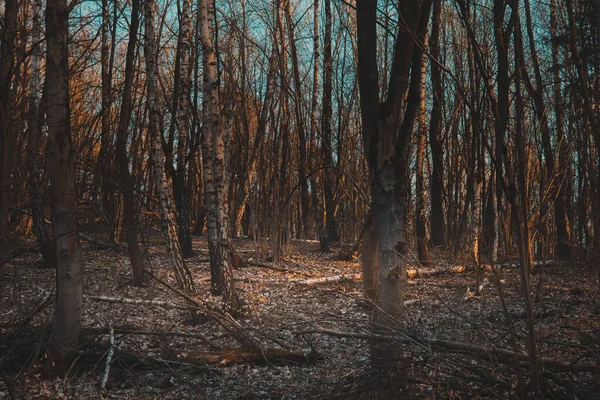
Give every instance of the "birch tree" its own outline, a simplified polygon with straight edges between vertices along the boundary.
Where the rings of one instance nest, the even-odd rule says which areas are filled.
[[[159,200],[159,209],[163,234],[169,255],[169,259],[175,275],[177,282],[181,289],[189,293],[195,292],[195,285],[191,274],[182,256],[175,220],[171,190],[168,184],[164,168],[164,154],[162,146],[159,121],[160,115],[158,100],[158,80],[156,44],[154,22],[155,4],[153,0],[145,0],[144,7],[145,32],[144,37],[144,51],[146,71],[148,122],[148,131],[152,145],[151,157],[153,166],[155,185]]]
[[[226,122],[225,127],[221,127],[221,114],[219,100],[219,91],[217,71],[217,60],[215,51],[213,23],[214,15],[214,3],[209,0],[199,0],[200,33],[203,55],[203,126],[204,130],[202,148],[203,157],[204,193],[207,224],[208,243],[211,268],[211,285],[214,291],[223,296],[224,301],[233,309],[240,307],[240,301],[236,292],[233,277],[233,248],[230,241],[228,218],[228,196],[226,176],[228,146],[231,129],[231,124]]]
[[[177,159],[177,168],[172,175],[173,179],[173,189],[177,213],[178,235],[184,257],[189,257],[193,255],[190,227],[191,223],[189,196],[186,184],[186,171],[188,162],[188,144],[190,135],[191,107],[190,94],[191,82],[191,13],[190,0],[183,0],[182,4],[178,42],[179,62],[179,70],[178,79],[175,83],[178,88],[177,93],[178,99],[175,112],[178,130]]]

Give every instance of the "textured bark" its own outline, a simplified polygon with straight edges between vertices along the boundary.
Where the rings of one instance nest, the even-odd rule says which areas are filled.
[[[312,171],[315,167],[317,163],[316,144],[316,140],[318,125],[317,118],[319,78],[320,41],[319,36],[319,0],[314,0],[313,7],[313,50],[314,58],[312,90],[310,122],[309,150],[308,161],[308,169]],[[312,228],[316,225],[317,229],[321,229],[323,223],[322,220],[323,215],[319,206],[318,191],[317,174],[310,175],[311,197],[311,203],[313,215],[313,219]]]
[[[290,151],[289,147],[290,137],[290,123],[291,117],[287,95],[282,95],[279,110],[281,117],[279,124],[279,140],[274,141],[275,153],[282,155],[274,171],[278,184],[274,186],[272,201],[273,206],[271,239],[273,246],[273,262],[278,263],[282,255],[287,255],[289,241],[288,240],[290,218],[288,216],[290,212],[290,207],[282,201],[286,194],[290,177],[288,173],[289,169]],[[281,0],[276,2],[276,24],[274,41],[276,53],[278,57],[279,76],[284,92],[290,91],[288,72],[287,44],[284,27],[284,12]]]
[[[219,101],[219,92],[217,70],[217,61],[213,39],[214,2],[207,0],[200,0],[199,5],[200,31],[203,53],[203,110],[204,130],[202,147],[204,170],[204,190],[209,252],[211,268],[211,285],[214,291],[223,296],[224,300],[232,309],[239,308],[240,302],[234,286],[232,262],[233,252],[229,236],[227,186],[226,171],[231,130],[231,117],[222,131]]]
[[[373,223],[377,233],[379,258],[378,267],[378,292],[377,301],[378,309],[374,316],[375,326],[397,326],[404,312],[404,295],[406,284],[406,256],[408,249],[405,227],[406,203],[409,191],[408,178],[408,147],[414,122],[405,118],[415,117],[418,106],[418,91],[416,105],[404,100],[409,86],[411,64],[415,57],[413,53],[414,43],[412,36],[421,22],[421,32],[425,32],[429,14],[421,9],[421,2],[400,2],[399,7],[407,26],[401,24],[397,33],[392,67],[386,101],[380,105],[377,59],[376,1],[365,0],[357,3],[358,61],[358,72],[363,138],[371,185],[371,208],[373,215]],[[400,351],[397,347],[380,348],[376,346],[372,350],[374,360],[388,360],[398,358]],[[415,111],[408,113],[407,106],[415,107]],[[421,60],[420,53],[418,57],[417,70]]]
[[[69,10],[66,0],[49,0],[46,9],[46,30],[47,46],[46,83],[48,94],[48,141],[52,203],[52,219],[58,259],[56,275],[57,289],[56,305],[51,339],[52,355],[56,372],[63,376],[70,364],[68,354],[76,348],[81,324],[82,288],[82,272],[81,255],[78,240],[77,213],[78,198],[75,191],[70,128],[68,45],[68,24]]]
[[[372,221],[371,217],[368,223],[370,225],[365,234],[361,252],[361,261],[363,277],[363,285],[367,299],[375,303],[377,299],[377,292],[379,276],[379,261],[380,263],[379,250],[377,236],[377,230]]]
[[[40,247],[49,242],[48,234],[45,221],[43,204],[41,175],[42,169],[42,158],[40,154],[42,147],[42,128],[43,114],[40,110],[42,80],[41,75],[41,68],[42,50],[40,42],[42,35],[42,0],[35,0],[33,4],[33,11],[31,41],[32,46],[31,53],[29,92],[29,102],[27,135],[28,139],[27,152],[28,168],[30,172],[29,183],[29,190],[32,206],[32,223],[36,241]],[[52,258],[52,252],[43,251],[42,255],[44,259],[44,265],[55,266],[57,260]],[[52,248],[55,244],[51,243]]]
[[[496,187],[495,173],[491,172],[488,184],[484,220],[484,237],[486,249],[486,254],[490,263],[494,263],[497,259],[499,232],[499,225],[498,221],[496,195],[497,194]]]
[[[307,143],[305,131],[304,118],[302,111],[303,97],[302,82],[300,76],[299,64],[294,31],[294,25],[290,8],[290,0],[285,0],[284,10],[290,50],[291,55],[294,86],[294,105],[295,123],[298,136],[299,155],[298,176],[300,186],[302,231],[304,238],[309,238],[310,218],[310,202],[308,190],[308,182],[306,174],[307,155],[306,148]]]
[[[336,173],[334,168],[333,153],[332,110],[332,83],[333,73],[332,42],[332,27],[331,0],[324,0],[325,24],[323,55],[323,67],[324,71],[323,78],[323,105],[321,118],[322,124],[321,128],[323,161],[324,192],[325,212],[324,225],[321,235],[321,246],[322,250],[327,250],[330,243],[340,241],[339,229],[335,215],[336,207],[335,197]]]
[[[191,69],[190,65],[191,59],[190,55],[191,49],[191,21],[190,0],[183,0],[181,10],[181,18],[178,42],[178,49],[180,58],[179,67],[179,78],[176,83],[179,87],[176,113],[179,136],[177,150],[177,169],[174,175],[173,184],[177,213],[178,235],[183,257],[193,257],[192,240],[190,228],[191,224],[189,197],[186,185],[186,173],[188,161],[188,144],[190,136],[191,105],[190,96]]]
[[[159,209],[161,217],[161,225],[171,264],[178,284],[181,290],[188,293],[195,293],[195,285],[191,273],[187,267],[182,256],[174,214],[172,196],[164,169],[164,156],[161,139],[159,122],[160,114],[158,103],[158,84],[157,57],[154,24],[155,4],[153,0],[145,0],[144,7],[145,32],[144,39],[144,53],[146,65],[147,97],[147,105],[149,122],[148,129],[152,145],[152,160],[156,190],[159,198]]]
[[[428,245],[429,239],[427,229],[427,218],[425,213],[426,193],[424,186],[423,166],[426,146],[426,133],[427,128],[425,118],[426,109],[425,108],[426,72],[428,56],[421,55],[420,76],[419,121],[418,129],[416,162],[415,166],[416,170],[415,195],[416,199],[415,203],[416,207],[415,212],[416,222],[415,220],[417,243],[417,251],[419,263],[425,265],[429,265],[429,254]],[[423,45],[427,47],[427,35]]]
[[[143,267],[140,248],[138,242],[138,228],[135,216],[133,185],[129,169],[129,163],[127,152],[128,133],[132,110],[132,100],[134,61],[138,38],[139,18],[139,0],[133,0],[129,36],[125,66],[125,76],[117,136],[116,157],[119,170],[119,180],[123,196],[123,226],[125,230],[128,252],[132,268],[134,285],[139,286],[144,284],[146,280],[142,269]]]
[[[432,157],[432,169],[430,186],[431,198],[431,241],[434,246],[442,246],[446,244],[445,231],[446,233],[445,220],[443,206],[443,187],[444,183],[443,162],[443,145],[441,137],[442,131],[442,123],[444,104],[444,92],[443,90],[441,68],[435,63],[431,63],[431,82],[433,90],[433,103],[431,113],[431,118],[429,132],[429,139]],[[440,35],[442,23],[441,18],[442,5],[440,0],[435,0],[433,6],[433,12],[430,47],[430,54],[436,59],[440,60]]]
[[[10,182],[15,141],[13,123],[14,88],[12,86],[14,75],[15,51],[15,40],[17,24],[18,4],[17,0],[6,0],[5,5],[2,26],[0,33],[0,267],[2,267],[4,253],[8,251],[11,240],[9,225],[8,202],[11,191]]]
[[[480,257],[481,218],[482,188],[482,173],[480,165],[481,156],[479,149],[480,135],[474,128],[473,136],[473,154],[475,165],[476,165],[473,178],[474,178],[474,183],[472,207],[471,236],[471,253],[474,265],[477,273],[476,289],[477,293],[479,291],[481,274]]]
[[[102,188],[102,203],[104,215],[107,222],[109,230],[108,235],[108,243],[114,243],[116,239],[116,233],[117,223],[116,216],[117,212],[115,195],[116,191],[115,183],[113,179],[114,173],[113,167],[114,151],[114,137],[112,131],[111,115],[112,97],[112,68],[111,47],[109,44],[110,21],[108,0],[102,0],[101,52],[101,75],[102,79],[101,108],[101,146],[99,154],[99,163]]]
[[[471,223],[471,231],[470,235],[471,245],[471,255],[476,272],[476,294],[480,291],[481,268],[480,261],[481,245],[480,247],[481,231],[482,186],[484,167],[484,161],[482,151],[482,138],[481,123],[476,105],[479,99],[481,90],[481,79],[475,67],[473,53],[473,44],[469,42],[468,49],[468,78],[471,83],[471,91],[470,96],[471,108],[467,125],[470,134],[471,144],[470,155],[469,159],[471,175],[469,188],[472,192]]]

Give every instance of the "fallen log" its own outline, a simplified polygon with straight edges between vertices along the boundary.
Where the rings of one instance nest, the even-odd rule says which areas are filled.
[[[429,277],[433,277],[451,273],[459,273],[470,272],[476,269],[473,265],[456,265],[452,267],[447,266],[434,268],[424,268],[412,266],[407,266],[407,276],[410,278]],[[519,266],[518,262],[504,262],[506,263],[492,265],[486,264],[481,264],[480,268],[487,272],[493,272],[493,268],[515,268]],[[549,266],[556,263],[551,260],[547,260],[545,261],[535,261],[533,266],[538,267]]]
[[[140,335],[141,336],[156,336],[179,337],[198,339],[216,350],[220,350],[221,347],[200,333],[177,332],[165,331],[149,331],[134,327],[114,327],[114,334]],[[92,335],[108,334],[110,331],[106,328],[87,328],[83,327],[80,332],[83,334]]]
[[[157,358],[118,348],[115,348],[113,358],[118,359],[121,365],[125,364],[128,369],[145,371],[154,370],[160,370],[165,368],[182,367],[192,367],[198,371],[207,372],[215,372],[204,363],[194,363],[183,360],[172,359],[168,357],[163,357]],[[82,354],[85,353],[89,356],[94,356],[95,353],[102,358],[106,355],[109,350],[109,346],[104,343],[87,342],[80,344],[77,350]]]
[[[115,342],[114,337],[115,333],[111,321],[109,327],[109,350],[107,356],[105,370],[103,378],[101,384],[101,389],[102,391],[106,390],[106,386],[107,384],[113,357],[115,348],[114,344]]]
[[[325,283],[338,283],[352,281],[362,280],[362,274],[342,274],[340,275],[312,278],[296,280],[291,280],[289,281],[303,285],[311,285]]]
[[[84,296],[83,298],[87,300],[96,301],[103,303],[124,304],[130,304],[137,305],[166,307],[187,309],[187,306],[183,304],[171,303],[167,301],[156,300],[130,299],[126,297],[119,297],[97,296]]]
[[[209,352],[187,351],[181,351],[177,353],[177,358],[190,362],[198,362],[212,365],[216,365],[253,364],[260,365],[283,364],[313,364],[321,357],[315,352],[305,353],[292,352],[287,350],[274,348],[265,348],[261,350],[247,350],[233,348],[235,349],[225,349],[218,351]]]
[[[484,347],[468,343],[428,338],[424,338],[416,335],[399,332],[391,335],[384,335],[356,332],[347,332],[324,328],[317,326],[310,329],[296,332],[297,335],[312,333],[329,335],[329,336],[388,342],[418,344],[424,349],[429,351],[434,350],[451,352],[456,353],[466,353],[495,358],[499,361],[513,364],[516,359],[526,365],[529,363],[529,355],[518,353],[504,349]],[[577,361],[571,362],[561,361],[543,357],[539,360],[545,368],[564,372],[600,374],[600,365],[590,364],[578,364]]]
[[[84,296],[84,299],[99,302],[103,302],[117,304],[145,305],[157,306],[173,308],[180,309],[188,309],[187,305],[174,303],[156,300],[152,300],[136,299],[115,297],[101,296]]]
[[[270,269],[276,271],[286,273],[291,272],[293,272],[288,269],[280,267],[278,267],[274,265],[260,262],[250,261],[246,261],[246,265],[257,267]]]

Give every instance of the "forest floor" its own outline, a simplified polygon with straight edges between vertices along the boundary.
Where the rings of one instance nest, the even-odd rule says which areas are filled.
[[[0,373],[0,400],[14,397],[30,399],[95,399],[293,399],[510,398],[518,389],[514,362],[501,362],[493,355],[447,351],[416,341],[402,345],[403,359],[392,372],[382,373],[370,365],[369,340],[303,332],[326,329],[369,336],[371,308],[363,296],[359,261],[337,262],[336,252],[320,254],[318,242],[293,241],[291,254],[278,264],[281,271],[258,265],[235,270],[236,285],[247,306],[246,315],[236,316],[239,327],[269,348],[304,354],[306,358],[258,360],[239,359],[238,343],[211,318],[191,318],[182,298],[154,280],[145,288],[132,287],[126,249],[98,249],[86,243],[84,250],[84,290],[82,347],[66,378],[46,378],[39,367],[39,336],[46,338],[53,311],[54,270],[40,269],[38,255],[22,255],[0,271]],[[408,280],[404,332],[411,337],[455,341],[486,347],[526,352],[526,315],[520,288],[519,269],[515,266],[500,268],[501,285],[510,319],[514,324],[518,343],[513,347],[492,271],[484,272],[484,288],[480,296],[474,296],[475,273],[466,267],[468,260],[451,260],[443,254],[433,253],[433,263]],[[600,346],[600,298],[595,264],[577,263],[544,265],[532,279],[538,346],[541,356],[564,362],[558,369],[545,368],[542,373],[544,398],[600,398],[599,362]],[[209,292],[210,273],[205,238],[194,238],[195,257],[188,260],[201,301],[216,302]],[[175,286],[167,256],[157,237],[149,246],[150,270],[158,277]],[[105,391],[101,389],[109,346],[109,325],[114,328],[114,354]],[[251,240],[241,239],[234,243],[243,260],[254,259],[256,250]],[[19,339],[36,332],[38,338],[27,351],[13,351]],[[528,378],[527,363],[521,360],[519,370],[525,385]],[[125,299],[148,300],[145,304],[127,304]],[[583,372],[566,371],[574,366],[586,365]],[[22,320],[38,308],[30,322]],[[329,282],[309,279],[335,277]]]

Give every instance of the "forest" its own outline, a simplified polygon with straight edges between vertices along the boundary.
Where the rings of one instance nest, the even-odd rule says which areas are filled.
[[[600,0],[0,0],[0,399],[600,399]]]

